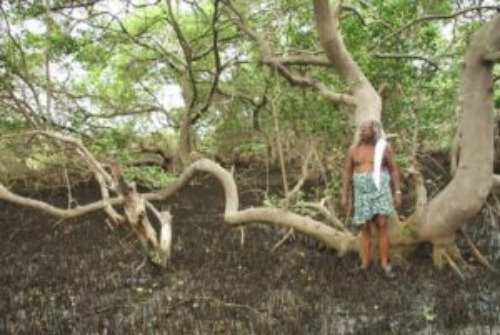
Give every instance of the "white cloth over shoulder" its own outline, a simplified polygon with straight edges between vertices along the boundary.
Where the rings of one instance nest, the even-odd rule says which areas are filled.
[[[380,191],[381,170],[382,166],[382,162],[385,150],[387,146],[387,141],[383,138],[381,138],[377,140],[375,147],[373,166],[373,178],[376,186]]]

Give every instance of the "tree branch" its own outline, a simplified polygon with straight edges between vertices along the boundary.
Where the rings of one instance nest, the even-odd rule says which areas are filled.
[[[487,52],[500,51],[500,14],[496,14],[493,18],[474,34],[464,58],[462,77],[463,112],[461,116],[461,122],[460,133],[461,137],[459,159],[457,171],[451,182],[434,198],[426,205],[419,229],[420,235],[425,238],[432,238],[450,236],[469,218],[482,208],[494,182],[493,174],[494,142],[494,113],[495,109],[492,85],[493,75],[493,65],[484,62],[483,57]],[[478,136],[478,129],[482,133]]]
[[[195,106],[198,99],[198,91],[197,87],[195,83],[195,77],[192,64],[193,62],[193,51],[190,46],[186,38],[183,33],[181,28],[175,17],[171,4],[171,0],[165,0],[167,5],[168,14],[169,22],[174,30],[176,36],[183,52],[184,57],[186,61],[186,65],[185,70],[187,71],[190,83],[191,83],[191,96],[187,104],[189,106],[188,109],[191,110]]]
[[[464,14],[472,11],[487,10],[495,10],[499,11],[500,6],[474,6],[466,8],[451,14],[433,15],[429,15],[418,18],[397,29],[397,30],[390,34],[385,37],[380,43],[388,40],[400,34],[404,31],[422,22],[428,21],[439,20],[447,20],[452,19]]]
[[[430,59],[427,57],[420,55],[402,54],[380,53],[376,53],[372,56],[379,58],[386,59],[390,58],[397,59],[401,59],[420,60],[426,62],[434,68],[434,71],[437,71],[439,68],[438,64],[434,61]]]
[[[329,0],[313,0],[314,12],[322,46],[325,52],[327,57],[340,75],[347,83],[353,93],[356,105],[355,116],[355,120],[357,125],[367,118],[373,118],[380,119],[382,107],[380,97],[351,55],[344,44],[342,36],[338,28],[338,19],[340,12],[340,7],[331,8]]]
[[[194,124],[209,108],[212,104],[214,97],[216,93],[219,82],[223,69],[221,62],[219,51],[218,38],[219,34],[217,26],[218,21],[220,13],[219,12],[219,0],[214,0],[214,11],[211,23],[212,37],[213,35],[212,41],[214,60],[215,72],[209,92],[206,100],[204,104],[191,122]]]
[[[256,42],[259,48],[262,62],[272,68],[277,70],[279,74],[283,76],[291,85],[301,87],[308,87],[316,89],[323,97],[331,101],[343,103],[351,106],[355,105],[355,100],[351,95],[333,92],[322,83],[306,76],[299,76],[292,73],[285,65],[306,65],[307,60],[313,61],[307,65],[317,65],[326,66],[325,61],[316,56],[305,57],[305,55],[288,57],[274,57],[268,44],[263,37],[251,28],[244,18],[232,4],[230,1],[224,1],[228,14],[232,13],[237,16],[237,20],[228,15],[235,24],[244,32]]]
[[[272,63],[280,63],[283,65],[309,65],[316,66],[331,67],[332,65],[328,60],[325,55],[314,55],[302,53],[291,55],[284,57],[272,57],[271,60]]]
[[[76,1],[71,1],[68,3],[62,2],[64,3],[54,5],[50,7],[51,12],[52,11],[58,11],[66,9],[70,9],[91,7],[100,2],[102,0],[91,0],[93,1],[85,2]]]

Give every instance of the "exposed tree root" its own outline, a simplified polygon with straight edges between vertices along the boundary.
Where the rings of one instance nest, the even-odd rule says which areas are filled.
[[[284,235],[284,237],[273,246],[272,250],[273,252],[275,251],[289,239],[294,233],[294,229],[292,228],[290,228],[288,232]]]
[[[448,253],[449,252],[444,251],[442,254],[446,259],[448,263],[455,272],[460,278],[461,280],[465,280],[465,276],[464,275],[458,266],[453,259]]]
[[[447,241],[447,243],[433,243],[433,250],[432,255],[433,263],[437,268],[441,269],[444,267],[445,263],[448,259],[452,259],[455,262],[463,263],[463,260],[459,250],[455,242],[453,241]]]
[[[499,270],[492,265],[491,264],[487,259],[479,250],[474,243],[466,231],[465,228],[461,227],[460,231],[463,235],[468,245],[471,249],[478,262],[485,267],[491,271],[495,273],[500,273],[500,270]]]

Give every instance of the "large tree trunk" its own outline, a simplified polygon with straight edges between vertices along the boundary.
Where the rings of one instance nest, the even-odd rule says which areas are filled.
[[[436,197],[429,203],[421,219],[419,229],[420,235],[430,240],[452,235],[465,221],[478,212],[484,203],[492,185],[494,148],[494,135],[493,62],[484,60],[488,54],[500,51],[500,15],[497,14],[492,21],[487,24],[475,34],[466,56],[462,79],[463,83],[463,112],[461,126],[461,144],[457,171],[451,183]]]

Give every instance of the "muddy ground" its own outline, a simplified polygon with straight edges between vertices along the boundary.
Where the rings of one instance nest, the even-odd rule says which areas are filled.
[[[449,269],[437,270],[432,267],[428,246],[423,246],[408,259],[409,263],[396,269],[397,278],[389,281],[374,266],[367,275],[352,270],[357,263],[356,255],[339,256],[303,239],[291,240],[273,252],[272,247],[285,234],[281,230],[261,225],[246,226],[242,246],[240,229],[227,227],[222,220],[223,193],[216,181],[207,176],[202,176],[176,196],[158,205],[162,210],[170,206],[174,217],[173,259],[169,269],[162,271],[149,264],[142,266],[141,248],[127,228],[112,229],[105,224],[105,215],[100,212],[61,222],[42,213],[0,202],[0,334],[500,334],[500,278],[471,261],[464,282]],[[498,243],[491,236],[499,233],[498,225],[481,219],[487,214],[477,216],[475,226],[468,229],[481,247],[499,267]],[[260,204],[262,185],[250,182],[240,188],[243,207]],[[84,185],[74,190],[79,203],[91,202],[98,197],[97,189],[91,185]],[[50,191],[31,195],[61,206],[68,205],[64,191]],[[464,257],[469,260],[470,252],[464,247]]]

